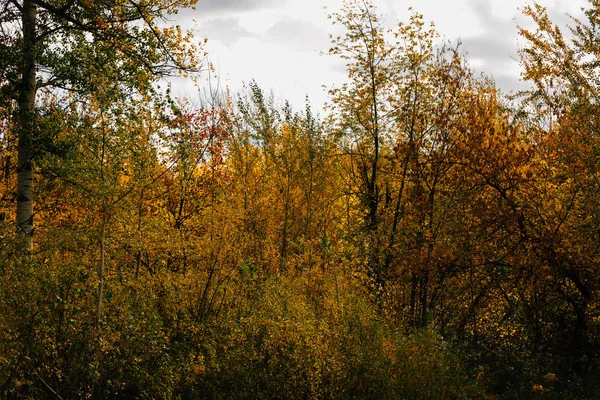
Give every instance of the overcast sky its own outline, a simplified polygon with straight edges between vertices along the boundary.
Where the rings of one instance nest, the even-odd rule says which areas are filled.
[[[320,53],[329,48],[329,33],[334,32],[327,14],[340,9],[343,0],[199,0],[196,10],[182,10],[176,21],[185,27],[194,29],[199,38],[208,38],[206,49],[220,79],[221,86],[228,86],[233,93],[241,89],[243,83],[255,79],[264,90],[272,90],[277,98],[289,100],[296,108],[302,107],[307,94],[314,107],[320,109],[328,97],[322,85],[329,87],[345,80],[344,65],[340,60]],[[426,20],[434,22],[439,33],[446,39],[462,41],[472,67],[494,77],[498,86],[506,91],[521,88],[519,80],[519,68],[516,55],[518,46],[517,25],[527,26],[528,21],[518,10],[530,0],[374,0],[379,13],[385,16],[385,24],[391,27],[397,20],[408,21],[409,7],[423,14]],[[548,8],[551,17],[562,27],[570,21],[564,14],[581,15],[581,7],[589,3],[585,0],[541,0],[537,2]]]

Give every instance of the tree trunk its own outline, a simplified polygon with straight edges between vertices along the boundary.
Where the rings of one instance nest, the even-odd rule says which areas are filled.
[[[98,266],[98,278],[97,301],[97,324],[98,330],[100,330],[102,321],[102,310],[104,290],[105,261],[105,248],[106,232],[106,228],[108,217],[106,207],[106,205],[103,205],[102,210],[102,219],[99,242],[100,250],[100,258]]]
[[[35,49],[36,39],[36,17],[37,11],[36,6],[31,0],[25,0],[23,4],[22,21],[23,32],[22,77],[19,98],[19,123],[17,181],[17,196],[16,217],[17,233],[21,240],[23,251],[30,251],[32,247],[33,225],[33,144],[35,111],[36,81]]]

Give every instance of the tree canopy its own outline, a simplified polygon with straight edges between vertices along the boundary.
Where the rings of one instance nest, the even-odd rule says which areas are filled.
[[[168,20],[193,1],[133,0],[3,0],[0,9],[0,398],[340,398],[477,399],[596,398],[600,396],[600,142],[598,138],[598,0],[590,0],[583,19],[571,19],[570,31],[561,30],[538,3],[523,7],[534,28],[518,28],[524,45],[519,50],[523,76],[532,89],[506,96],[491,77],[475,73],[461,44],[447,40],[414,9],[389,30],[373,4],[364,0],[347,0],[329,19],[343,29],[331,38],[330,55],[346,63],[347,81],[330,87],[328,107],[323,114],[307,101],[299,111],[251,81],[238,93],[218,92],[208,101],[174,96],[158,87],[163,79],[200,72],[205,54],[200,41]]]

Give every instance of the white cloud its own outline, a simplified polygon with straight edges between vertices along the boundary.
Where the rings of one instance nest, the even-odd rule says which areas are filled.
[[[327,100],[322,86],[343,82],[345,75],[338,58],[318,55],[329,47],[328,34],[340,28],[332,25],[326,14],[340,9],[343,0],[326,0],[327,10],[323,8],[324,0],[201,0],[198,11],[193,16],[199,20],[200,35],[209,37],[207,48],[210,59],[216,66],[222,78],[234,92],[240,89],[243,81],[255,79],[265,91],[273,90],[277,97],[289,99],[293,105],[303,107],[305,93],[309,95],[316,109]],[[385,0],[375,0],[379,13],[386,16],[385,24],[392,27],[397,19],[407,22],[409,6],[423,14],[426,21],[434,21],[439,34],[450,40],[461,38],[474,68],[496,78],[499,87],[509,90],[520,87],[518,62],[514,60],[517,53],[517,24],[527,27],[528,20],[520,15],[518,8],[530,0],[386,0]],[[569,20],[563,15],[567,12],[579,15],[578,9],[587,4],[587,0],[540,0],[541,4],[547,6],[551,17],[563,27]],[[183,21],[189,21],[193,15],[187,12],[179,18]]]

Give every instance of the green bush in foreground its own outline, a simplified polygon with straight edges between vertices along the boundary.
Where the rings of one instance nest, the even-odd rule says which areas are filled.
[[[308,398],[373,398],[440,399],[485,398],[483,390],[467,378],[457,358],[440,338],[430,331],[408,336],[380,317],[360,288],[349,279],[311,279],[308,274],[284,277],[276,275],[265,281],[239,284],[226,310],[200,321],[193,315],[195,293],[173,275],[140,283],[122,284],[116,279],[107,285],[105,317],[99,326],[95,325],[93,276],[74,267],[59,273],[50,266],[30,266],[17,268],[7,267],[2,271],[2,286],[9,289],[0,294],[2,338],[0,345],[0,397],[5,398],[142,398],[180,398],[184,399],[223,398],[283,399]]]

